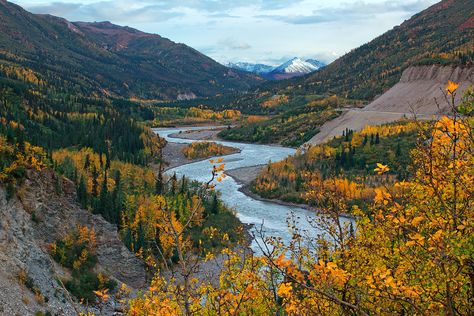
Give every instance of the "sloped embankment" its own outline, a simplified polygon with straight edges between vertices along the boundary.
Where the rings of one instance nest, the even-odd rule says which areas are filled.
[[[350,109],[337,118],[324,124],[321,128],[319,133],[310,140],[308,144],[318,144],[340,135],[347,128],[357,131],[368,125],[378,125],[398,120],[404,117],[411,117],[415,114],[419,119],[428,119],[450,111],[443,94],[446,84],[450,80],[460,84],[456,96],[456,105],[460,102],[464,90],[474,83],[474,67],[457,67],[432,65],[430,66],[419,66],[407,68],[403,73],[400,82],[362,109]]]
[[[97,240],[98,272],[102,271],[133,288],[142,288],[145,283],[145,271],[142,262],[124,246],[117,233],[117,228],[98,215],[94,215],[79,207],[75,201],[75,188],[72,182],[64,178],[57,179],[55,174],[49,171],[29,172],[26,181],[17,196],[7,201],[4,190],[0,189],[0,315],[32,315],[40,311],[48,311],[56,315],[77,315],[67,294],[56,280],[69,274],[52,260],[48,253],[48,248],[51,243],[64,236],[78,225],[86,226],[95,230]],[[41,299],[19,280],[21,273],[29,278],[29,287],[35,286],[45,299]]]

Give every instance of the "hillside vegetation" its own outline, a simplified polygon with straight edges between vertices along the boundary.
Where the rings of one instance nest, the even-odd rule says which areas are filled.
[[[305,104],[282,112],[267,119],[249,119],[241,123],[240,126],[221,131],[218,135],[226,140],[261,143],[270,143],[293,147],[298,147],[310,139],[319,132],[319,127],[327,121],[335,118],[340,114],[335,110],[346,102],[334,96],[326,98],[310,97],[306,98],[312,100]],[[279,103],[274,106],[281,106]]]
[[[266,198],[280,199],[287,202],[310,203],[317,202],[306,199],[308,192],[314,189],[314,182],[321,182],[321,186],[333,187],[352,200],[360,206],[372,200],[375,195],[374,188],[383,185],[391,185],[395,179],[403,180],[409,178],[410,170],[406,168],[410,163],[410,152],[415,146],[418,135],[419,128],[418,124],[408,121],[380,126],[368,126],[358,133],[347,129],[341,136],[321,145],[308,147],[295,155],[278,162],[270,163],[258,176],[251,186],[251,191]],[[373,175],[371,171],[376,168],[379,161],[385,161],[390,167],[390,171],[380,177]]]
[[[295,107],[306,103],[304,96],[323,95],[336,95],[346,99],[370,101],[387,90],[400,80],[403,71],[410,66],[419,65],[474,65],[474,23],[472,15],[474,11],[474,5],[473,1],[457,0],[443,0],[438,3],[412,17],[400,25],[374,39],[366,44],[354,49],[320,70],[306,76],[277,82],[267,82],[244,94],[228,94],[208,99],[187,101],[173,104],[185,106],[194,106],[202,104],[220,109],[225,108],[237,109],[245,113],[275,113],[286,108],[267,108],[262,105],[278,96],[283,96],[287,98],[286,107]]]
[[[211,157],[227,155],[238,152],[238,149],[232,147],[226,146],[212,142],[193,142],[182,149],[183,153],[187,159],[191,160],[196,159],[208,158]]]
[[[80,22],[72,23],[64,19],[48,15],[31,14],[15,4],[2,0],[0,4],[0,64],[4,67],[25,67],[37,73],[36,80],[55,85],[57,89],[73,91],[86,96],[117,96],[125,98],[132,98],[164,100],[210,96],[218,93],[245,90],[262,81],[258,77],[222,66],[210,58],[183,44],[177,44],[161,36],[142,32],[131,28],[114,25],[108,22],[84,23]]]

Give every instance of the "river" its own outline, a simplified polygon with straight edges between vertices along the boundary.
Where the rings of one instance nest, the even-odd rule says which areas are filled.
[[[285,244],[291,239],[291,234],[288,229],[286,220],[292,211],[299,220],[298,227],[311,235],[316,234],[315,229],[308,223],[308,218],[314,218],[317,213],[298,207],[292,207],[254,199],[239,191],[240,185],[232,177],[227,177],[215,187],[222,193],[221,198],[226,205],[234,209],[241,222],[247,224],[253,224],[253,229],[262,227],[266,236],[281,237]],[[295,149],[276,146],[220,141],[214,142],[232,147],[239,148],[241,152],[224,156],[225,169],[230,170],[238,168],[265,164],[271,161],[279,161],[294,153]],[[176,172],[178,177],[184,175],[193,180],[204,182],[210,179],[212,165],[208,159],[176,167],[168,170],[167,175]],[[183,143],[190,143],[196,140],[171,137],[169,136],[180,131],[206,129],[210,127],[187,127],[185,128],[162,128],[154,129],[159,136],[165,138],[168,142]],[[254,252],[261,253],[255,239],[251,246]]]

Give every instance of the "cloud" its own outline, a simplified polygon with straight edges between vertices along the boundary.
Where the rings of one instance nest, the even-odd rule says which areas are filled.
[[[243,42],[241,42],[233,38],[228,37],[222,39],[217,42],[217,45],[225,49],[236,50],[247,50],[251,48],[251,47],[252,46],[247,43]]]
[[[127,25],[147,32],[160,34],[175,41],[187,44],[220,61],[237,60],[256,61],[277,64],[291,57],[313,58],[327,62],[381,34],[415,13],[433,4],[438,0],[251,0],[92,0],[10,0],[35,13],[47,13],[63,17],[71,21],[109,21],[121,25]]]
[[[379,3],[370,3],[366,1],[359,1],[351,3],[345,3],[338,7],[329,7],[313,10],[311,15],[258,15],[257,17],[265,19],[270,19],[283,22],[290,24],[316,24],[330,22],[351,21],[355,21],[373,18],[377,15],[385,13],[400,12],[404,13],[407,17],[427,7],[433,3],[433,0],[412,0],[404,3],[389,0]]]
[[[141,23],[157,22],[164,21],[185,15],[182,13],[173,11],[168,9],[161,4],[151,4],[144,2],[131,3],[128,1],[101,1],[99,2],[89,3],[85,4],[79,3],[53,2],[49,4],[26,6],[29,11],[36,13],[46,13],[67,18],[74,21],[80,20],[83,21],[98,21],[109,20],[118,22]]]
[[[255,7],[256,11],[281,9],[298,3],[304,0],[196,0],[163,0],[159,1],[147,0],[137,0],[133,1],[121,0],[113,1],[109,0],[103,1],[72,2],[66,1],[57,1],[48,3],[34,4],[34,0],[13,0],[34,13],[46,13],[63,16],[74,20],[85,19],[89,20],[93,19],[98,20],[114,20],[121,21],[126,19],[141,22],[152,22],[154,17],[158,21],[168,18],[172,18],[178,16],[169,13],[185,10],[194,10],[205,14],[210,17],[217,18],[226,18],[235,17],[228,12],[241,8]]]

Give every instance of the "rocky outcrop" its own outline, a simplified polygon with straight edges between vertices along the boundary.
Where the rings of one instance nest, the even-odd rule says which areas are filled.
[[[446,85],[449,79],[459,84],[455,99],[455,105],[459,104],[466,89],[474,83],[474,67],[460,67],[433,65],[429,66],[408,67],[403,73],[400,82],[362,109],[348,109],[339,117],[326,123],[320,128],[320,132],[311,139],[307,144],[319,144],[340,135],[347,128],[357,131],[362,129],[367,125],[378,125],[395,121],[405,117],[410,118],[415,116],[419,119],[434,119],[440,115],[449,113],[449,107],[444,94]]]
[[[0,315],[33,315],[39,311],[48,311],[60,315],[76,315],[77,313],[69,297],[57,280],[68,273],[53,261],[48,254],[48,246],[56,240],[63,237],[78,225],[86,226],[95,230],[97,239],[98,271],[102,271],[133,288],[141,288],[145,286],[145,270],[142,262],[124,246],[119,237],[115,226],[105,221],[101,216],[95,215],[79,207],[75,201],[75,186],[67,179],[58,177],[52,171],[29,172],[26,180],[16,197],[7,202],[4,190],[0,190]],[[31,290],[32,283],[44,299]],[[22,279],[21,275],[29,277],[28,286]]]

